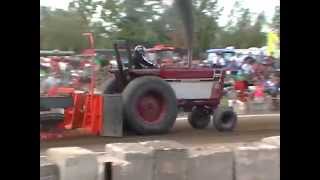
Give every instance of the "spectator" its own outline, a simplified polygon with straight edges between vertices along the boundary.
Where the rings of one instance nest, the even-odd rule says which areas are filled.
[[[262,80],[264,75],[265,67],[262,63],[256,62],[254,62],[253,66],[252,64],[253,74],[254,72],[253,76],[259,78],[257,79]]]
[[[261,72],[264,77],[264,78],[268,79],[269,74],[268,69],[268,65],[266,61],[265,60],[261,63],[260,70]]]
[[[209,53],[208,58],[208,62],[210,62],[212,67],[214,68],[216,67],[220,67],[225,64],[223,58],[220,54],[214,53]]]
[[[226,64],[226,62],[222,54],[218,54],[217,64],[220,66],[224,67]]]
[[[42,82],[40,89],[41,92],[42,90],[42,93],[47,93],[49,90],[58,86],[61,84],[61,77],[59,73],[57,73],[53,72],[49,77]]]
[[[272,75],[270,81],[269,79],[266,83],[266,89],[269,94],[273,97],[276,97],[278,93],[278,89],[280,88],[280,82],[279,78],[274,75]]]
[[[256,87],[253,96],[254,94],[254,101],[259,102],[263,102],[264,100],[264,95],[265,97],[264,92],[264,87],[263,83],[259,81],[255,81],[255,87]]]
[[[240,67],[241,67],[242,63],[243,65],[243,59],[244,61],[243,56],[243,54],[242,53],[238,53],[235,58],[237,63],[237,66]]]
[[[237,56],[238,55],[234,54],[230,57],[230,61],[237,61]]]
[[[253,73],[253,69],[252,66],[254,62],[254,59],[250,57],[247,57],[244,61],[244,62],[241,67],[241,71],[242,70],[244,74],[249,75],[252,73]]]
[[[60,73],[60,68],[59,63],[61,59],[62,58],[56,57],[52,57],[50,61],[50,63],[51,71],[55,73]]]
[[[231,60],[231,62],[227,65],[229,66],[227,66],[230,71],[232,72],[236,72],[238,69],[239,68],[237,64],[236,60]]]

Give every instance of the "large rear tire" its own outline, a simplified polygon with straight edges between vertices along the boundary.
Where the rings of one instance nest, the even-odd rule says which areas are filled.
[[[221,132],[229,131],[233,131],[236,126],[237,122],[237,115],[233,110],[232,108],[217,108],[214,113],[213,118],[213,122],[216,129]]]
[[[203,128],[209,127],[208,126],[210,122],[210,114],[206,109],[198,107],[196,107],[189,113],[188,117],[188,121],[191,126],[196,129],[205,129]]]
[[[124,111],[125,117],[131,129],[135,131],[138,134],[158,134],[167,133],[171,129],[175,122],[177,115],[178,111],[176,97],[174,92],[170,85],[165,81],[158,77],[150,76],[143,76],[135,79],[129,83],[122,93],[124,106]]]

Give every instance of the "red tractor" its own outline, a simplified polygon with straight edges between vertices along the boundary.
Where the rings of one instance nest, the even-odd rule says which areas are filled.
[[[235,128],[237,121],[237,116],[232,109],[226,108],[218,108],[223,91],[225,71],[222,69],[217,69],[201,67],[191,67],[191,59],[189,59],[189,66],[182,67],[170,66],[165,67],[159,66],[152,68],[138,69],[134,68],[129,45],[125,44],[128,53],[129,64],[128,68],[123,68],[123,64],[118,50],[118,44],[115,42],[114,47],[116,55],[117,64],[117,68],[110,71],[115,76],[107,80],[104,90],[104,94],[121,94],[123,102],[123,106],[124,122],[128,128],[139,134],[154,134],[165,133],[169,131],[175,123],[179,109],[189,113],[188,120],[192,127],[199,129],[205,128],[209,125],[212,115],[214,124],[217,130],[222,131],[231,131]],[[149,49],[148,52],[154,51]]]

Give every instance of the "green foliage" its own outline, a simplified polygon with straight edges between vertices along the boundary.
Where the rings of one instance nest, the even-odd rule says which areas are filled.
[[[217,0],[211,1],[213,0],[201,0],[203,1],[199,1],[199,6],[197,6],[194,10],[196,32],[197,34],[196,40],[197,44],[194,46],[199,48],[202,52],[209,48],[215,47],[216,45],[215,40],[216,42],[216,35],[219,30],[219,27],[217,21],[220,15],[222,9],[218,9],[217,4]]]
[[[279,31],[280,33],[280,6],[277,6],[275,9],[275,13],[272,19],[272,27]]]
[[[78,15],[72,12],[57,9],[57,10],[52,11],[44,16],[41,23],[40,32],[40,43],[41,49],[52,49],[67,50],[71,50],[78,51],[86,46],[86,41],[82,38],[82,33],[89,30],[88,27]]]
[[[41,7],[40,45],[42,49],[78,50],[87,47],[86,38],[83,38],[82,33],[90,31],[94,33],[95,37],[95,44],[96,48],[112,48],[112,41],[119,39],[126,40],[137,43],[149,42],[149,44],[158,43],[171,44],[182,47],[185,47],[184,31],[180,17],[175,6],[170,6],[163,4],[162,0],[102,0],[98,1],[94,0],[74,0],[70,3],[68,11],[60,10],[52,10],[45,7]],[[219,26],[218,22],[221,12],[217,4],[218,0],[193,0],[193,21],[194,26],[193,41],[194,53],[197,57],[201,51],[202,52],[210,48],[222,48],[228,46],[234,46],[237,48],[243,48],[263,46],[265,42],[265,34],[261,32],[263,26],[266,22],[264,14],[262,12],[255,20],[248,8],[243,8],[240,1],[236,1],[230,15],[230,22],[224,27]],[[277,7],[273,20],[273,27],[280,29],[280,18],[279,7]]]
[[[77,13],[83,20],[86,24],[89,24],[92,18],[96,11],[99,4],[100,3],[92,0],[73,0],[69,5],[69,11],[73,11],[77,12]]]
[[[234,5],[234,9],[230,12],[230,20],[225,28],[220,30],[218,41],[217,43],[219,47],[233,46],[237,48],[241,48],[260,47],[265,44],[265,33],[261,32],[262,31],[262,27],[266,24],[266,20],[265,16],[263,12],[258,15],[256,19],[252,23],[252,14],[248,8],[243,8],[240,1],[236,1]]]

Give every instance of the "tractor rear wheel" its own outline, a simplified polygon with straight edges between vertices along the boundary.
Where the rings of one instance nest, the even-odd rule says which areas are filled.
[[[168,132],[174,124],[177,116],[178,111],[176,97],[174,92],[170,85],[165,81],[158,77],[150,76],[145,76],[134,79],[130,82],[124,90],[122,94],[123,98],[124,110],[125,117],[131,129],[135,131],[138,134],[160,134]]]
[[[213,117],[213,121],[214,125],[218,131],[233,131],[236,126],[237,122],[237,115],[233,110],[232,108],[218,108],[214,113]]]
[[[200,107],[196,107],[189,113],[188,118],[188,120],[191,126],[196,129],[203,129],[207,127],[209,125],[210,121],[210,113],[205,109]]]

